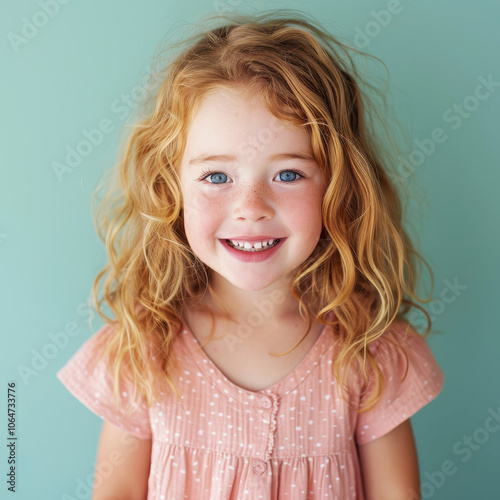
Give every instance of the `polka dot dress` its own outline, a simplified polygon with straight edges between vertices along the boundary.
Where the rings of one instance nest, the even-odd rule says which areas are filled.
[[[142,400],[133,414],[125,416],[122,408],[115,406],[112,400],[112,380],[102,361],[90,370],[89,363],[96,354],[96,338],[112,332],[107,324],[89,338],[56,375],[75,397],[99,416],[143,439],[152,439],[151,467],[147,500],[199,499],[216,500],[254,500],[365,499],[356,446],[382,436],[410,417],[439,394],[444,384],[444,375],[425,340],[405,333],[404,325],[396,323],[381,338],[368,347],[378,361],[386,380],[381,399],[370,411],[359,414],[348,408],[331,373],[331,366],[336,346],[331,327],[325,326],[313,347],[290,374],[266,389],[256,392],[244,389],[229,381],[205,353],[186,325],[174,340],[174,354],[182,367],[173,379],[182,401],[170,394],[148,409]],[[409,360],[408,372],[404,382],[405,359],[394,347],[383,340],[388,335],[405,347]],[[361,403],[367,393],[353,383],[353,397]],[[124,400],[132,392],[125,381],[120,381]]]

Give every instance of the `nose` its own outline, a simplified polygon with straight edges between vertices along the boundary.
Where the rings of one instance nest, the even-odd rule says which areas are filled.
[[[254,184],[246,189],[243,189],[235,195],[233,210],[233,219],[246,219],[256,221],[262,218],[273,218],[274,210],[267,195],[266,190]]]

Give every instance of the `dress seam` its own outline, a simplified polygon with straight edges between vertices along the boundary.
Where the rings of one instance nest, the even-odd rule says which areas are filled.
[[[233,456],[237,458],[247,458],[253,460],[269,461],[276,460],[280,460],[297,459],[295,458],[303,459],[329,457],[337,455],[341,455],[350,454],[349,450],[339,451],[341,452],[326,453],[314,455],[298,456],[276,457],[272,456],[265,460],[260,457],[245,455],[237,454],[220,450],[214,450],[212,449],[195,447],[187,445],[182,445],[168,442],[164,441],[157,441],[160,445],[162,444],[172,446],[183,449],[186,448],[200,451],[205,452],[216,453],[214,454],[220,453]]]

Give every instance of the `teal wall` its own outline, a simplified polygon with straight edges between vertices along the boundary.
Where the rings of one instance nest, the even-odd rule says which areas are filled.
[[[11,2],[0,18],[2,76],[2,173],[0,187],[0,282],[2,298],[0,366],[4,395],[9,381],[17,381],[18,489],[15,499],[90,498],[90,494],[77,494],[78,482],[92,474],[102,421],[71,396],[54,374],[101,324],[97,317],[90,327],[85,303],[94,277],[104,263],[105,254],[92,225],[89,200],[102,172],[115,162],[121,128],[132,108],[117,103],[142,83],[154,51],[167,31],[181,23],[192,23],[216,7],[210,1],[177,2],[153,0],[139,2],[45,1],[53,7],[44,25],[42,1]],[[412,418],[419,451],[423,498],[441,499],[500,498],[500,431],[487,429],[492,413],[500,420],[499,309],[499,152],[500,68],[498,54],[500,4],[496,1],[420,0],[267,2],[265,8],[296,8],[312,14],[331,30],[385,61],[391,76],[391,103],[409,135],[417,164],[409,177],[427,194],[417,238],[436,275],[435,300],[425,306],[433,318],[435,328],[445,333],[431,337],[429,343],[445,374],[445,386],[440,396]],[[85,158],[59,181],[53,170],[53,162],[64,162],[68,147],[75,147],[85,136],[85,131],[95,128],[104,120],[107,130]],[[50,354],[34,359],[71,320],[78,324],[78,333]],[[1,398],[2,436],[6,436],[6,396]],[[7,455],[4,438],[0,460],[2,475],[5,479]],[[259,11],[263,4],[240,2],[241,10]],[[442,142],[429,142],[435,129],[442,129]],[[0,497],[7,498],[5,480],[1,480]],[[491,88],[482,86],[476,99],[478,84],[491,79]],[[40,27],[30,32],[26,23],[36,21]],[[22,366],[34,369],[32,375],[22,375]],[[423,157],[419,143],[429,146]],[[393,9],[390,18],[379,11]],[[441,293],[450,299],[443,303]]]

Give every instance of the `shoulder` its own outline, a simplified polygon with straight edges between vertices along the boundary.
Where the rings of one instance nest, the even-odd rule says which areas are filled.
[[[397,322],[393,324],[380,338],[370,344],[369,348],[380,371],[381,381],[376,378],[378,374],[370,372],[368,383],[362,385],[359,395],[359,402],[364,404],[376,394],[376,401],[367,411],[360,414],[358,418],[357,439],[360,444],[368,441],[383,434],[408,418],[438,396],[444,385],[444,374],[426,340],[412,328],[406,324]],[[365,426],[371,430],[365,432]],[[380,387],[377,382],[382,382]]]
[[[55,375],[70,393],[89,409],[100,417],[144,439],[151,437],[151,430],[149,422],[149,408],[143,395],[138,393],[127,373],[121,370],[117,379],[106,358],[101,355],[111,336],[116,332],[112,325],[106,324],[89,338]],[[131,415],[129,409],[133,410]]]
[[[400,365],[402,361],[407,360],[414,364],[427,363],[433,356],[432,352],[425,338],[416,331],[411,324],[402,320],[396,320],[387,328],[381,336],[369,344],[368,348],[378,364],[386,364],[396,366]]]

